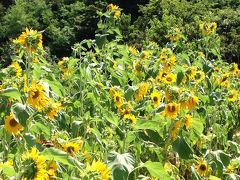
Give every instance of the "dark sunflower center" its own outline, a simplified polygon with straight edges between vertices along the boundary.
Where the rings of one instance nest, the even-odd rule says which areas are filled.
[[[206,171],[207,168],[205,164],[201,164],[200,167],[201,172],[202,171]]]
[[[165,79],[169,82],[173,81],[172,80],[172,79],[173,78],[169,77]]]
[[[35,91],[33,96],[31,97],[34,99],[38,98],[40,94],[39,90]]]
[[[227,79],[226,75],[224,78],[223,76],[222,82],[226,81]]]
[[[154,102],[157,102],[158,101],[158,97],[155,96],[153,99]]]
[[[74,147],[70,146],[67,148],[67,152],[71,153],[74,152]]]
[[[163,72],[162,77],[164,77],[168,74],[166,73],[164,73]]]
[[[118,96],[116,96],[116,101],[119,102],[120,101],[120,97]]]
[[[233,94],[231,94],[230,93],[229,98],[233,98]]]
[[[171,112],[175,112],[176,109],[174,105],[170,105],[169,107],[168,105],[168,110]]]
[[[17,122],[15,119],[11,119],[9,123],[11,127],[13,127],[17,126],[18,123]]]

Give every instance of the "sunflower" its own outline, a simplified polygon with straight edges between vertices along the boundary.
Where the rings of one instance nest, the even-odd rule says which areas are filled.
[[[161,101],[161,94],[159,92],[155,91],[153,91],[151,95],[152,102],[155,109],[160,103]]]
[[[94,159],[91,165],[88,163],[87,162],[86,171],[89,172],[94,172],[98,173],[95,175],[100,176],[98,177],[102,180],[108,180],[110,179],[110,175],[111,171],[110,170],[107,166],[107,165],[100,161],[101,160],[96,161]]]
[[[137,55],[138,51],[137,50],[134,46],[129,46],[128,48],[131,53],[131,54],[136,55]]]
[[[48,98],[45,93],[45,91],[44,93],[45,88],[44,86],[38,83],[38,85],[34,79],[32,83],[32,84],[28,91],[29,95],[27,101],[28,103],[34,107],[39,111],[41,112],[46,106],[48,102]]]
[[[197,107],[197,105],[199,101],[198,97],[194,95],[191,95],[188,100],[187,103],[187,108],[190,109],[194,108],[196,105]]]
[[[37,48],[42,48],[42,34],[38,32],[35,30],[30,29],[26,28],[26,32],[22,32],[22,33],[17,39],[13,41],[15,44],[19,44],[25,47],[28,51],[33,52],[35,52]]]
[[[81,140],[77,141],[79,142],[69,142],[63,146],[64,151],[72,155],[74,155],[78,153],[79,153],[79,152],[81,149],[83,145],[83,141]]]
[[[130,120],[133,124],[135,124],[137,120],[135,116],[136,115],[130,114],[125,114],[123,118],[125,120],[126,119]]]
[[[58,166],[56,162],[55,161],[51,161],[48,163],[47,170],[49,172],[47,172],[50,177],[55,176],[56,176],[56,174]]]
[[[58,113],[61,109],[62,106],[61,103],[57,102],[53,102],[51,105],[51,107],[47,114],[49,119],[52,120],[56,117],[57,117]]]
[[[146,95],[149,89],[150,85],[150,84],[144,82],[140,84],[137,92],[135,95],[136,102],[137,101],[139,101],[143,99]]]
[[[205,73],[202,71],[197,71],[195,76],[195,80],[197,83],[201,83],[204,79],[205,77]]]
[[[195,168],[196,168],[196,170],[200,176],[206,176],[209,170],[209,167],[206,161],[201,158],[202,159],[199,159]]]
[[[115,105],[117,108],[121,108],[121,107],[123,104],[123,98],[121,93],[119,92],[121,91],[116,91],[113,96]]]
[[[14,70],[14,75],[18,77],[21,77],[22,75],[22,69],[18,62],[12,62],[12,63],[9,67],[13,68]]]
[[[176,139],[179,133],[181,126],[182,128],[183,123],[181,121],[177,121],[172,128],[170,132],[170,135],[173,140],[177,140]]]
[[[228,96],[228,100],[229,102],[233,102],[237,101],[238,97],[238,90],[234,89],[230,91]]]
[[[192,120],[193,122],[192,117],[190,114],[186,114],[185,117],[185,125],[186,129],[189,129],[192,125]]]
[[[49,178],[46,168],[46,159],[44,156],[40,156],[38,151],[36,147],[34,147],[30,150],[32,151],[28,151],[22,155],[23,164],[25,167],[26,168],[22,168],[25,170],[23,174],[23,177],[27,179],[42,180],[48,180]]]
[[[160,70],[157,77],[156,78],[157,83],[161,84],[164,80],[165,76],[169,73],[168,72],[164,70]]]
[[[141,57],[143,58],[141,59],[148,59],[150,56],[150,52],[148,51],[142,51]]]
[[[118,9],[120,7],[118,6],[113,4],[109,4],[107,7],[108,11],[112,12],[113,11]]]
[[[172,74],[174,73],[170,73],[166,75],[164,79],[164,82],[167,84],[171,84],[175,82],[176,82],[176,75]]]
[[[230,82],[228,80],[228,76],[230,75],[226,74],[222,74],[224,75],[219,79],[219,82],[220,86],[228,88],[230,86]]]
[[[118,19],[121,15],[121,11],[118,10],[114,12],[114,16],[112,16],[116,19]]]
[[[165,115],[173,119],[175,119],[180,111],[180,105],[174,102],[172,103],[170,103],[165,106],[165,110],[164,111]]]
[[[10,115],[5,118],[5,127],[8,132],[12,134],[17,134],[22,130],[24,129],[22,125],[15,120],[12,113],[10,113]]]
[[[144,68],[143,65],[140,60],[135,60],[137,61],[134,61],[133,67],[137,75],[141,75]]]

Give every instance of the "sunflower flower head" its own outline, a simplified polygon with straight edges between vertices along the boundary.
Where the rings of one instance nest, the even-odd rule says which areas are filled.
[[[56,117],[57,117],[58,113],[61,109],[62,108],[62,104],[59,102],[53,102],[51,105],[51,106],[48,112],[47,113],[49,119],[52,120]]]
[[[45,92],[45,87],[41,84],[35,82],[37,81],[33,80],[32,83],[31,87],[28,90],[28,97],[27,101],[30,105],[34,107],[39,111],[41,112],[46,106],[48,102],[48,98]]]
[[[14,72],[13,71],[14,76],[19,77],[23,76],[22,75],[22,69],[18,62],[14,61],[16,62],[12,62],[12,64],[8,67],[12,68]]]
[[[151,96],[152,103],[155,109],[161,102],[161,94],[159,92],[155,91],[153,91],[150,96]]]
[[[102,180],[109,180],[110,178],[110,174],[111,172],[107,165],[103,163],[103,162],[99,160],[97,161],[93,160],[93,161],[90,166],[89,162],[88,164],[87,162],[86,171],[92,173],[90,172],[94,173],[94,177],[95,177]]]
[[[140,84],[137,92],[135,95],[135,98],[137,102],[142,100],[146,95],[150,87],[150,84],[145,82],[144,82]]]
[[[173,140],[176,140],[177,137],[181,128],[183,125],[184,124],[180,121],[177,121],[172,128],[170,132],[170,135]]]
[[[176,119],[176,118],[180,111],[180,105],[174,102],[172,103],[166,104],[165,108],[164,113],[167,117],[174,119]]]
[[[192,121],[192,116],[190,114],[186,114],[185,117],[185,125],[186,129],[189,129],[192,125],[193,119]]]
[[[130,120],[131,122],[131,123],[135,124],[137,120],[135,116],[136,115],[131,114],[128,114],[124,115],[123,119],[126,120]]]
[[[176,82],[176,75],[172,74],[174,73],[169,73],[165,76],[164,81],[164,83],[167,84],[172,84]]]
[[[26,28],[26,31],[21,34],[17,39],[13,41],[15,44],[19,44],[26,48],[29,52],[33,52],[34,53],[38,48],[42,48],[43,47],[42,44],[42,33],[41,33],[36,30],[34,30]]]
[[[43,179],[49,179],[46,168],[46,158],[43,156],[39,155],[39,153],[36,147],[34,147],[29,151],[28,151],[22,155],[23,165],[24,165],[23,169],[24,169],[23,177],[27,179],[32,179],[36,180]]]
[[[228,101],[230,102],[234,102],[238,100],[238,90],[234,89],[232,90],[228,93]]]
[[[66,143],[63,147],[65,152],[66,152],[73,156],[74,155],[79,153],[83,145],[83,141],[81,140],[77,141],[79,142],[70,142]]]
[[[116,91],[113,96],[114,101],[115,105],[117,108],[121,108],[123,104],[123,99],[122,95],[120,91]]]
[[[201,158],[198,160],[196,167],[195,165],[196,170],[200,176],[206,176],[207,175],[209,171],[209,167],[206,161]]]
[[[24,127],[14,119],[14,117],[12,113],[10,113],[10,115],[5,118],[5,129],[10,133],[15,135],[19,133],[20,133],[20,131],[24,129]]]

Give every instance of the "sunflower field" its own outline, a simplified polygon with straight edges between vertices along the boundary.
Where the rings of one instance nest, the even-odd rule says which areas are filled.
[[[199,38],[189,41],[188,34],[184,34],[180,28],[173,27],[165,38],[169,40],[164,47],[155,42],[151,41],[135,46],[124,42],[124,36],[120,29],[120,23],[123,15],[122,10],[117,5],[109,4],[106,11],[98,13],[99,19],[95,39],[87,39],[75,44],[72,48],[72,55],[55,61],[50,61],[48,54],[43,45],[45,32],[28,27],[11,42],[15,53],[11,57],[12,62],[9,66],[1,69],[0,76],[0,135],[1,139],[0,150],[0,179],[23,179],[46,180],[55,179],[112,180],[169,180],[191,179],[195,180],[208,179],[212,180],[227,179],[231,180],[240,179],[240,98],[239,94],[240,82],[240,71],[238,64],[225,62],[221,54],[221,42],[216,30],[218,26],[216,22],[206,21],[200,21],[197,25]]]

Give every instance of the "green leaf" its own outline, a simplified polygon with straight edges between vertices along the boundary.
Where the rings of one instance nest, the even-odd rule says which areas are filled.
[[[30,148],[36,145],[36,137],[33,135],[29,133],[25,133],[23,136],[26,141],[27,144],[29,148]]]
[[[171,179],[169,175],[165,170],[161,162],[156,162],[148,161],[144,163],[144,167],[148,168],[147,169],[151,175],[151,176],[156,177],[160,179],[168,180],[168,179],[170,180]]]
[[[26,122],[29,117],[29,112],[26,105],[24,105],[20,103],[15,103],[17,104],[12,105],[11,110],[16,121],[20,123],[21,125],[25,127],[26,126]]]
[[[134,162],[133,157],[128,153],[120,154],[116,152],[111,152],[108,157],[109,161],[110,161],[108,165],[112,170],[114,179],[119,180],[127,180],[128,174],[133,170],[134,166],[133,167]]]
[[[192,166],[191,165],[192,179],[193,180],[201,180],[201,178],[198,173],[197,173],[195,168]]]
[[[183,71],[179,71],[177,74],[177,82],[176,80],[177,84],[178,86],[182,81],[184,77],[184,75]]]
[[[210,180],[221,180],[221,179],[215,176],[213,176],[211,175],[209,179]]]
[[[158,121],[148,120],[142,119],[138,119],[135,125],[134,126],[135,129],[149,129],[158,131],[160,129],[160,125],[161,125]]]
[[[118,126],[118,116],[116,115],[112,112],[108,110],[104,109],[103,111],[103,115],[106,120],[112,124],[115,124],[113,125]]]
[[[55,148],[49,148],[47,149],[46,149],[40,154],[46,157],[45,158],[48,160],[54,160],[63,164],[74,167],[75,166],[79,167],[80,169],[83,164],[78,161],[74,158],[65,152]]]
[[[107,38],[106,39],[107,35],[108,34],[102,34],[104,35],[98,34],[96,34],[96,42],[97,46],[101,49],[106,42]]]
[[[56,81],[54,81],[46,80],[48,83],[53,92],[60,97],[64,97],[65,93],[64,89],[65,89],[60,82]]]
[[[12,98],[20,101],[21,99],[21,95],[19,91],[17,90],[19,89],[13,88],[6,88],[8,89],[4,89],[0,94],[2,96],[11,97]]]
[[[204,128],[203,124],[204,123],[200,121],[202,120],[197,119],[193,119],[192,126],[192,127],[197,134],[198,135],[200,136],[202,133]]]
[[[193,151],[192,150],[187,142],[182,138],[177,138],[176,141],[173,142],[173,150],[177,152],[179,154],[180,158],[185,159],[190,159],[192,156]]]

